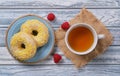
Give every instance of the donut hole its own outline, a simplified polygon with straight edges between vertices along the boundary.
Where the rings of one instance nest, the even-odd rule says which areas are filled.
[[[25,49],[25,44],[22,43],[21,46],[21,48]]]
[[[32,33],[32,35],[37,36],[38,32],[37,30],[33,30]]]

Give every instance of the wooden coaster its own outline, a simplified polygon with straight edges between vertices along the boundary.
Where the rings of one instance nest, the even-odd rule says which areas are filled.
[[[89,24],[96,30],[97,34],[104,34],[105,36],[105,38],[98,40],[98,43],[95,49],[90,53],[86,55],[77,55],[69,51],[69,50],[66,45],[64,40],[66,31],[65,31],[60,28],[59,29],[55,31],[56,41],[57,46],[59,47],[66,57],[70,59],[75,65],[78,69],[79,68],[83,66],[93,59],[97,56],[103,53],[103,51],[104,53],[110,44],[111,46],[113,39],[112,35],[107,28],[102,24],[104,23],[99,22],[101,21],[97,19],[92,13],[87,10],[88,9],[83,8],[80,13],[75,16],[74,18],[69,21],[70,25],[72,25],[78,23],[85,23]]]

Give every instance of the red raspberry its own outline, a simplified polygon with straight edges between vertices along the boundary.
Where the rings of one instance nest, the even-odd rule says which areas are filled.
[[[68,22],[64,22],[61,26],[62,29],[67,30],[68,30],[70,26]]]
[[[47,17],[47,18],[49,21],[53,21],[55,19],[55,15],[53,13],[49,13]]]
[[[54,62],[56,63],[60,63],[58,62],[63,58],[58,54],[54,54],[53,59],[54,57]]]

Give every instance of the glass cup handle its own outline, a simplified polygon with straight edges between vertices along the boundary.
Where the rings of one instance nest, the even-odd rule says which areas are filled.
[[[106,36],[103,34],[99,34],[98,37],[98,39],[102,39]]]

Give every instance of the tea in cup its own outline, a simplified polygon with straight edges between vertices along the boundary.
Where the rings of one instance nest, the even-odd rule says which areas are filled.
[[[94,28],[89,25],[89,24],[82,23],[79,23],[75,24],[70,27],[66,33],[65,38],[65,42],[69,50],[74,53],[80,55],[84,55],[89,53],[94,50],[97,44],[98,40],[99,39],[104,38],[104,35],[103,34],[97,35],[97,34]]]

